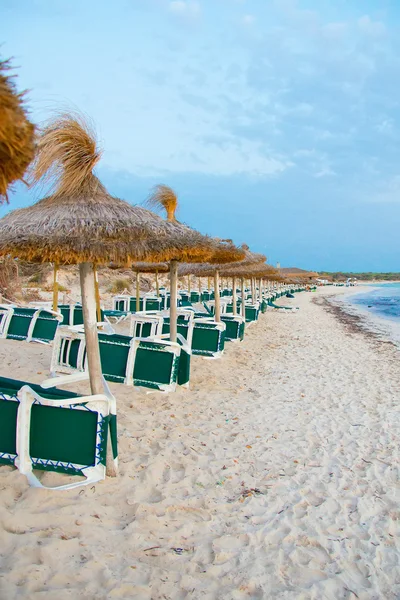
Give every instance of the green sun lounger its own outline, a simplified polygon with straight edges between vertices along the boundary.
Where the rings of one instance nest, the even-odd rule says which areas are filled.
[[[0,312],[1,317],[0,326],[0,337],[23,341],[34,341],[48,344],[52,342],[55,336],[59,323],[62,322],[62,315],[43,308],[36,308],[0,305]]]
[[[195,318],[194,322],[192,342],[191,346],[193,355],[198,355],[210,358],[220,358],[223,354],[225,343],[226,324],[223,322],[216,322],[207,317],[205,318]]]
[[[67,325],[74,326],[83,324],[83,310],[82,305],[78,304],[63,304],[58,306],[58,310],[63,317],[62,325]],[[104,312],[101,308],[101,321],[104,322]]]
[[[180,344],[157,338],[137,338],[127,335],[99,333],[99,344],[103,375],[106,380],[131,386],[138,386],[166,392],[175,391],[178,380],[181,353],[182,349]],[[60,326],[54,344],[50,370],[53,377],[58,373],[85,373],[87,369],[85,339],[83,329]]]
[[[260,309],[258,302],[257,304],[246,304],[245,307],[245,315],[246,323],[251,324],[257,321],[259,317]]]
[[[160,336],[163,332],[163,324],[164,320],[161,314],[134,313],[130,315],[130,324],[129,335],[133,337],[138,337],[143,338]]]
[[[82,476],[86,479],[49,489],[69,489],[82,485],[93,484],[105,478],[107,443],[110,434],[114,459],[117,463],[117,443],[116,402],[106,386],[104,394],[81,397],[76,394],[57,389],[46,390],[40,386],[22,381],[0,377],[0,464],[11,464],[16,466],[22,474],[26,475],[30,484],[36,487],[44,487],[34,473],[32,469]]]
[[[231,341],[238,342],[243,341],[245,332],[245,320],[240,316],[235,316],[226,314],[221,316],[221,321],[225,324],[226,328],[225,335],[225,341]]]

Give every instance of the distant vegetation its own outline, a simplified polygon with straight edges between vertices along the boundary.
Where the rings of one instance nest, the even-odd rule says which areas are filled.
[[[327,276],[335,281],[341,281],[346,280],[349,278],[355,278],[358,280],[375,281],[379,280],[388,281],[400,281],[400,272],[388,272],[384,273],[376,272],[361,272],[357,273],[347,272],[325,272],[323,273],[319,273],[320,278]]]
[[[118,278],[113,281],[108,288],[108,292],[111,293],[117,294],[119,293],[123,293],[125,289],[129,291],[131,286],[132,281],[126,278]]]

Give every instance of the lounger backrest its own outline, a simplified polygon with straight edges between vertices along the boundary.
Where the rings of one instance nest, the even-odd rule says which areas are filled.
[[[29,340],[47,343],[51,342],[54,340],[57,329],[63,318],[61,314],[56,314],[42,309],[37,315],[35,322],[30,334]]]
[[[182,308],[177,308],[177,333],[180,334],[187,343],[190,348],[192,344],[193,331],[194,325],[194,312],[190,310]],[[170,318],[168,313],[164,315],[164,321],[162,329],[163,334],[170,334]]]
[[[141,386],[154,389],[158,389],[162,391],[175,391],[178,378],[179,362],[181,351],[179,344],[166,341],[165,340],[135,340],[135,356],[133,374],[133,382],[135,386]]]
[[[212,321],[206,318],[195,319],[194,324],[192,343],[192,353],[196,355],[208,356],[216,358],[220,356],[224,350],[226,326],[225,323]]]
[[[110,334],[99,333],[100,356],[104,378],[109,381],[168,391],[174,391],[177,381],[181,346],[177,343],[155,339],[145,339],[116,334]],[[69,373],[87,370],[84,332],[80,331],[74,331],[67,327],[61,326],[58,331],[55,342],[52,359],[51,368],[52,375],[58,372]]]
[[[226,326],[225,339],[231,341],[239,341],[243,340],[244,336],[245,328],[245,321],[242,316],[225,315],[221,315],[221,321],[225,323]]]
[[[26,340],[31,327],[31,324],[34,317],[36,315],[37,309],[33,308],[23,308],[15,306],[13,312],[12,317],[9,324],[7,334],[7,338],[11,339],[20,340]]]
[[[152,337],[161,335],[163,327],[163,319],[162,315],[142,315],[137,313],[135,314],[131,314],[130,319],[130,324],[129,335],[133,337],[138,337],[143,338],[148,337]]]
[[[114,459],[117,455],[115,399],[102,395],[82,398],[75,394],[55,389],[46,392],[38,386],[19,381],[0,378],[0,463],[15,464],[33,485],[41,485],[32,472],[32,468],[47,470],[88,477],[87,483],[105,478],[107,436],[111,433]],[[59,489],[74,487],[82,484],[79,482],[71,485],[63,486]]]

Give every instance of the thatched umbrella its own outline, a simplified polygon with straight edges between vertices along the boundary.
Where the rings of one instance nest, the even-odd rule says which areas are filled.
[[[185,225],[179,223],[176,219],[176,213],[178,202],[175,192],[168,186],[162,184],[156,186],[153,190],[148,199],[148,205],[158,207],[162,206],[166,210],[167,221],[180,228],[181,235],[185,237],[194,231]],[[212,254],[208,259],[201,258],[202,262],[208,261],[212,263],[222,263],[233,262],[243,259],[244,255],[244,251],[233,244],[231,240],[224,240],[214,239],[211,244]],[[170,260],[170,336],[172,341],[176,341],[177,331],[177,299],[178,267],[178,260]],[[182,257],[181,262],[197,262],[194,260],[186,261]]]
[[[222,271],[224,275],[241,278],[241,287],[242,303],[241,307],[242,311],[242,316],[245,317],[245,310],[244,293],[245,289],[244,282],[246,278],[250,278],[254,283],[256,278],[269,278],[273,279],[280,276],[275,268],[263,262],[257,262],[245,264],[241,263],[237,263],[237,265],[231,265],[229,268]],[[252,284],[252,298],[254,303],[256,301],[255,288],[255,283]]]
[[[100,157],[92,131],[82,117],[65,115],[56,119],[45,128],[38,143],[38,154],[33,173],[33,181],[51,181],[53,193],[30,207],[13,211],[0,220],[0,256],[11,255],[30,261],[72,264],[79,264],[86,346],[91,389],[93,394],[103,393],[103,388],[97,326],[94,275],[94,264],[111,263],[129,265],[134,261],[162,261],[180,258],[187,260],[206,260],[211,254],[209,239],[199,234],[182,236],[174,225],[165,221],[160,217],[141,207],[131,205],[110,195],[92,171]]]
[[[191,273],[195,274],[199,277],[214,277],[215,303],[215,317],[216,321],[220,321],[220,307],[219,278],[221,273],[228,277],[232,277],[233,281],[233,295],[232,299],[233,303],[233,314],[237,315],[236,286],[236,280],[237,274],[241,269],[246,268],[250,265],[257,263],[262,263],[267,259],[264,255],[257,253],[251,252],[248,246],[244,244],[239,248],[243,254],[240,260],[230,261],[222,261],[218,262],[218,257],[214,257],[213,263],[202,264],[198,263],[193,265],[187,264],[183,265],[179,273],[183,275]],[[244,297],[244,279],[242,282],[242,297]]]
[[[34,126],[28,119],[24,103],[24,93],[18,93],[14,81],[7,73],[11,68],[10,61],[0,61],[0,203],[8,201],[7,193],[9,186],[18,180],[22,179],[28,166],[33,158],[35,149],[34,144],[35,131]]]
[[[132,264],[132,268],[136,275],[136,309],[138,312],[140,305],[140,290],[139,281],[140,273],[148,273],[155,274],[156,292],[157,297],[159,296],[159,292],[158,273],[165,273],[169,271],[169,266],[166,262],[160,263],[148,263],[141,261],[143,262],[136,262]]]

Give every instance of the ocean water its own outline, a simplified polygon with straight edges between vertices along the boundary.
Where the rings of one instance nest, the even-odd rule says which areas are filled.
[[[368,286],[364,291],[360,285],[356,293],[342,298],[342,303],[347,304],[348,312],[361,316],[365,327],[377,333],[381,339],[390,340],[400,347],[400,283],[393,283],[389,284],[373,284],[373,287]]]
[[[351,297],[351,302],[367,310],[373,314],[380,317],[389,319],[400,320],[400,283],[394,283],[390,284],[386,284],[374,285],[373,289],[365,293],[358,294]]]

